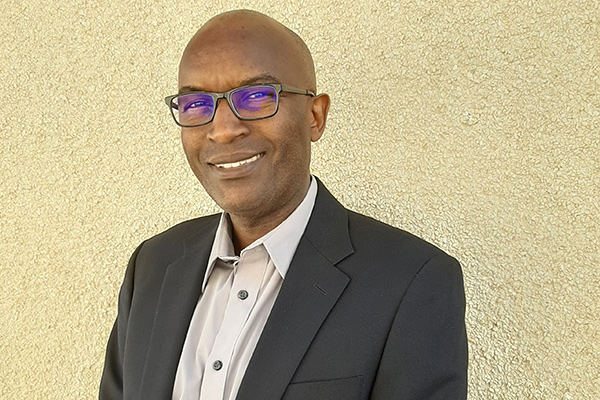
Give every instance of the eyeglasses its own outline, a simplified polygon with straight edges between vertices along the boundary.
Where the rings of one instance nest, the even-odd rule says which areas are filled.
[[[219,99],[225,98],[235,115],[242,120],[257,120],[271,117],[277,113],[279,105],[280,93],[285,92],[315,97],[314,93],[308,90],[304,90],[282,84],[257,84],[239,87],[223,93],[196,91],[169,96],[165,98],[165,102],[169,107],[176,123],[182,127],[196,127],[210,123],[214,118]]]

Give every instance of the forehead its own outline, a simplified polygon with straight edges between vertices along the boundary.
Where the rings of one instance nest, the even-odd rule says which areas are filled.
[[[289,39],[284,33],[274,28],[250,23],[234,26],[218,26],[199,31],[185,49],[180,65],[179,80],[179,87],[196,86],[206,90],[217,91],[224,91],[243,84],[251,83],[250,80],[262,77],[272,77],[279,81],[292,85],[297,84],[299,65],[299,61],[289,43]],[[257,79],[264,81],[273,79]]]

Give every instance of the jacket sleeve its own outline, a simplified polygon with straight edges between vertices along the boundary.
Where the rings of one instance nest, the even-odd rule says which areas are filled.
[[[465,322],[465,296],[461,269],[459,263],[449,256],[443,254],[432,258],[425,264],[414,277],[400,304],[388,337],[371,394],[371,400],[426,400],[463,400],[467,398],[467,381],[468,349]]]
[[[143,242],[134,252],[129,261],[124,280],[119,293],[118,308],[118,314],[109,337],[106,351],[105,362],[99,390],[99,400],[119,400],[123,399],[123,362],[125,342],[126,341],[130,307],[134,288],[134,279],[136,258],[143,244]]]

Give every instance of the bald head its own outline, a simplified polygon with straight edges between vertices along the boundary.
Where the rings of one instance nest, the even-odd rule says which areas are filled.
[[[280,23],[269,17],[256,11],[244,10],[236,10],[217,15],[200,28],[188,44],[183,54],[180,66],[180,87],[184,85],[185,78],[184,69],[195,66],[200,67],[210,62],[219,63],[219,68],[226,69],[233,67],[247,67],[249,75],[262,68],[262,74],[269,75],[281,82],[310,90],[316,93],[316,82],[314,64],[309,49],[301,38],[295,33]],[[245,78],[240,76],[241,81]]]

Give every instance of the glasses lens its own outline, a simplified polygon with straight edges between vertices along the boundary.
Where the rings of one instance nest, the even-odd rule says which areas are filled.
[[[173,114],[181,126],[193,126],[207,123],[212,119],[214,112],[214,101],[213,97],[207,94],[192,93],[177,96],[172,103]]]
[[[243,118],[252,119],[265,118],[273,115],[277,112],[278,99],[278,95],[277,91],[274,87],[257,85],[237,90],[231,94],[231,100],[238,114]]]

